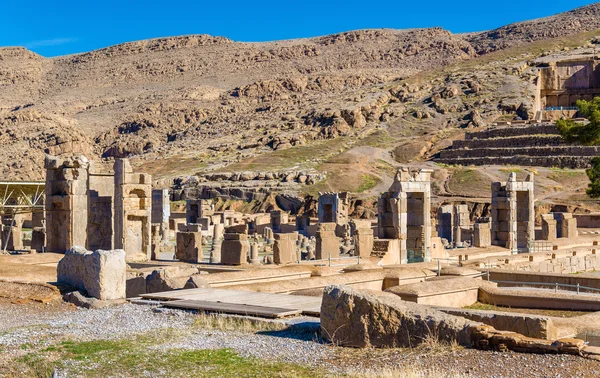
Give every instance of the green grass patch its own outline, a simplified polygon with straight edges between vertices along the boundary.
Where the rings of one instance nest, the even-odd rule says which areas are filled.
[[[387,148],[391,147],[396,143],[396,139],[391,136],[387,131],[383,130],[376,130],[376,131],[368,135],[364,138],[357,142],[355,146],[366,146],[378,148]]]
[[[504,173],[510,174],[511,173],[521,173],[524,171],[520,168],[516,167],[510,167],[506,168],[500,168],[499,170]]]
[[[59,362],[48,358],[46,356],[35,353],[30,353],[17,359],[15,364],[19,371],[13,376],[23,376],[41,378],[51,378],[57,366],[60,366]]]
[[[293,147],[286,149],[264,154],[244,161],[227,166],[219,171],[226,172],[276,170],[280,170],[296,166],[311,167],[315,165],[312,159],[324,160],[345,150],[346,138],[337,138],[324,141],[320,141],[309,145]]]
[[[119,340],[100,340],[79,342],[73,341],[66,341],[35,353],[30,353],[13,361],[15,371],[24,372],[26,376],[41,377],[51,377],[56,367],[60,367],[69,375],[92,377],[119,376],[132,377],[162,376],[177,377],[187,377],[191,376],[206,377],[314,377],[323,376],[322,372],[294,364],[243,357],[231,349],[176,349],[161,348],[162,337],[155,335]],[[215,328],[222,328],[223,324],[219,323]]]
[[[373,188],[378,184],[380,180],[376,177],[368,174],[366,174],[362,175],[362,181],[356,191],[360,193],[365,192]]]
[[[477,197],[482,195],[484,193],[489,192],[491,183],[490,179],[481,173],[476,169],[460,168],[453,171],[448,183],[449,190],[453,193]]]

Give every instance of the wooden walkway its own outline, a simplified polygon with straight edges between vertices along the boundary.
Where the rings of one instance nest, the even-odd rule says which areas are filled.
[[[209,288],[201,288],[199,289],[189,289],[147,294],[142,294],[141,297],[146,300],[158,301],[166,307],[245,315],[275,318],[303,315],[320,316],[321,297],[303,296],[254,292]]]

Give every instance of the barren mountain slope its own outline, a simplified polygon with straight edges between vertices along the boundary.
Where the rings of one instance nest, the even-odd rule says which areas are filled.
[[[404,30],[363,30],[316,38],[264,43],[237,43],[226,38],[198,35],[132,42],[82,54],[47,59],[21,48],[0,48],[0,176],[4,179],[41,179],[44,153],[84,153],[93,159],[131,156],[134,164],[162,179],[203,171],[255,169],[313,169],[330,172],[324,189],[370,189],[385,185],[395,164],[421,160],[441,149],[460,127],[481,126],[498,119],[530,118],[535,70],[527,64],[543,51],[559,51],[565,46],[581,46],[594,40],[595,33],[581,34],[558,41],[544,39],[597,28],[597,4],[554,17],[506,27],[516,32],[494,32],[457,36],[439,28]],[[478,57],[476,49],[482,53],[526,42],[524,33],[539,41],[516,50],[512,48]],[[581,15],[573,28],[558,27],[574,17],[570,14]],[[359,167],[347,162],[362,155]],[[491,40],[495,48],[481,48]]]
[[[600,3],[594,3],[574,10],[549,17],[522,22],[511,24],[494,30],[467,35],[466,39],[470,42],[479,54],[482,54],[515,46],[530,42],[571,35],[587,31],[592,31],[600,28]],[[503,6],[500,2],[498,6]]]
[[[305,138],[312,139],[331,123],[331,115],[322,113],[327,109],[342,109],[356,90],[410,75],[423,69],[471,58],[476,55],[468,43],[440,29],[402,30],[365,30],[318,38],[267,43],[236,43],[224,38],[205,36],[187,36],[135,42],[77,55],[45,59],[24,49],[14,48],[0,49],[0,144],[5,147],[0,153],[3,162],[2,175],[7,178],[40,178],[42,173],[39,168],[44,152],[95,152],[96,156],[123,156],[147,154],[149,159],[179,154],[206,152],[208,147],[234,145],[238,142],[265,145],[284,143],[299,143]],[[338,132],[329,130],[324,136]]]

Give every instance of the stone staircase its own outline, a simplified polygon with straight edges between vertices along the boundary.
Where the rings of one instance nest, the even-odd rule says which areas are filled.
[[[464,140],[454,141],[451,147],[440,152],[438,157],[433,160],[443,164],[463,165],[513,165],[536,166],[566,168],[586,168],[593,157],[600,155],[600,146],[585,146],[566,143],[553,123],[537,123],[539,124],[503,126],[492,127],[484,131],[466,133]]]

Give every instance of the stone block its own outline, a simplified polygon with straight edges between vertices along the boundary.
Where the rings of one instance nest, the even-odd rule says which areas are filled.
[[[85,291],[90,296],[102,300],[108,300],[121,299],[125,298],[126,292],[126,272],[125,251],[121,250],[116,250],[108,251],[98,250],[94,252],[88,251],[80,247],[73,247],[66,252],[64,258],[60,260],[57,269],[58,282],[69,285],[79,290]]]
[[[248,241],[248,236],[245,234],[224,234],[224,240],[221,245],[221,263],[227,265],[241,265],[247,263],[247,257],[250,249],[250,245]]]
[[[296,250],[297,233],[291,233],[287,234],[274,234],[273,259],[274,263],[279,264],[285,264],[295,262],[297,257]]]
[[[178,232],[176,239],[176,249],[175,256],[178,260],[187,262],[192,263],[197,263],[201,262],[203,258],[202,241],[202,236],[200,232]]]

